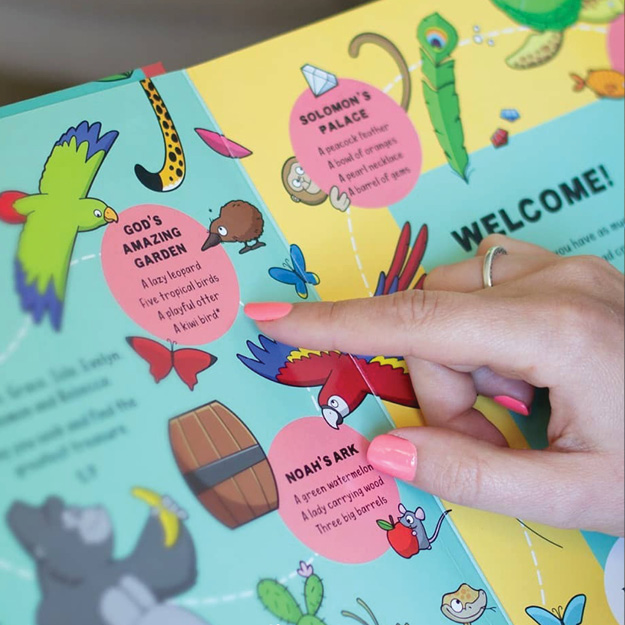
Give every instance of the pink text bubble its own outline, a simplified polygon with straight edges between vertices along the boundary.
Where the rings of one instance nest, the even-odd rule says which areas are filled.
[[[341,193],[346,192],[355,206],[367,208],[379,208],[394,204],[406,197],[414,187],[420,174],[422,165],[422,151],[418,135],[406,112],[390,97],[375,87],[356,80],[341,79],[339,86],[318,97],[307,89],[297,101],[291,114],[290,129],[292,144],[299,163],[310,178],[328,195],[333,187]]]
[[[377,519],[388,519],[389,515],[397,511],[400,501],[398,488],[394,480],[379,473],[367,462],[366,453],[369,443],[360,433],[345,425],[339,431],[331,430],[320,417],[309,417],[296,420],[288,425],[277,435],[270,449],[269,457],[277,482],[280,495],[280,513],[285,523],[299,540],[316,552],[333,561],[354,564],[369,562],[382,556],[389,548],[386,532],[377,526]]]
[[[141,205],[122,211],[118,223],[108,227],[103,240],[102,255],[104,274],[110,289],[124,311],[139,325],[152,334],[164,340],[186,345],[200,345],[216,340],[232,326],[239,309],[239,287],[235,270],[227,254],[220,245],[203,252],[201,248],[207,236],[206,228],[187,215],[174,209],[157,205]]]
[[[625,74],[625,32],[624,28],[625,22],[625,17],[622,15],[609,26],[607,41],[608,51],[611,63],[613,69]]]

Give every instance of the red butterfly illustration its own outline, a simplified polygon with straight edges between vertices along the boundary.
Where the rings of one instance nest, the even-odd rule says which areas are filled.
[[[184,383],[193,391],[198,382],[198,375],[209,368],[217,362],[217,357],[201,350],[188,348],[175,349],[173,343],[170,349],[148,338],[136,337],[128,337],[126,340],[133,350],[150,365],[150,372],[157,384],[170,374],[173,368]]]

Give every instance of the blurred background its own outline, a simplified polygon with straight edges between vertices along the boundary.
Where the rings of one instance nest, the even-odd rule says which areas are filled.
[[[365,3],[365,0],[0,0],[0,105],[20,100],[162,60],[168,70],[174,70],[205,61]]]

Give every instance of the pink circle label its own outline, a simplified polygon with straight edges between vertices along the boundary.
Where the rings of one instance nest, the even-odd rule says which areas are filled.
[[[608,32],[607,41],[608,51],[611,63],[613,69],[625,74],[625,17],[622,15],[610,25]]]
[[[392,98],[373,86],[352,79],[341,79],[339,86],[316,98],[311,90],[306,90],[298,99],[291,114],[290,129],[292,144],[300,165],[309,177],[326,193],[331,194],[332,188],[340,194],[347,193],[353,205],[365,208],[379,208],[397,203],[409,194],[417,182],[422,166],[422,151],[418,134],[407,114]]]
[[[163,340],[186,345],[201,345],[215,340],[227,332],[234,322],[239,308],[239,287],[235,270],[226,252],[220,245],[201,252],[207,236],[206,228],[186,214],[171,208],[157,205],[141,205],[126,210],[119,215],[119,222],[106,229],[102,246],[102,258],[104,274],[110,289],[122,308],[133,320],[147,331]]]
[[[369,562],[381,556],[390,548],[386,533],[378,527],[377,520],[386,519],[397,510],[401,500],[395,480],[382,475],[367,462],[366,453],[369,443],[360,433],[345,425],[338,431],[330,430],[320,417],[307,417],[292,422],[277,435],[270,450],[269,457],[278,485],[280,496],[280,513],[285,523],[299,540],[316,552],[333,561],[354,564]]]

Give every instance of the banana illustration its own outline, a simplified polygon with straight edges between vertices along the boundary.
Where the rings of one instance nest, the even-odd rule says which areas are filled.
[[[164,540],[166,548],[171,548],[175,546],[180,536],[180,525],[181,521],[177,514],[164,506],[164,498],[153,491],[143,488],[136,488],[131,491],[133,496],[146,504],[157,512],[164,532]]]

